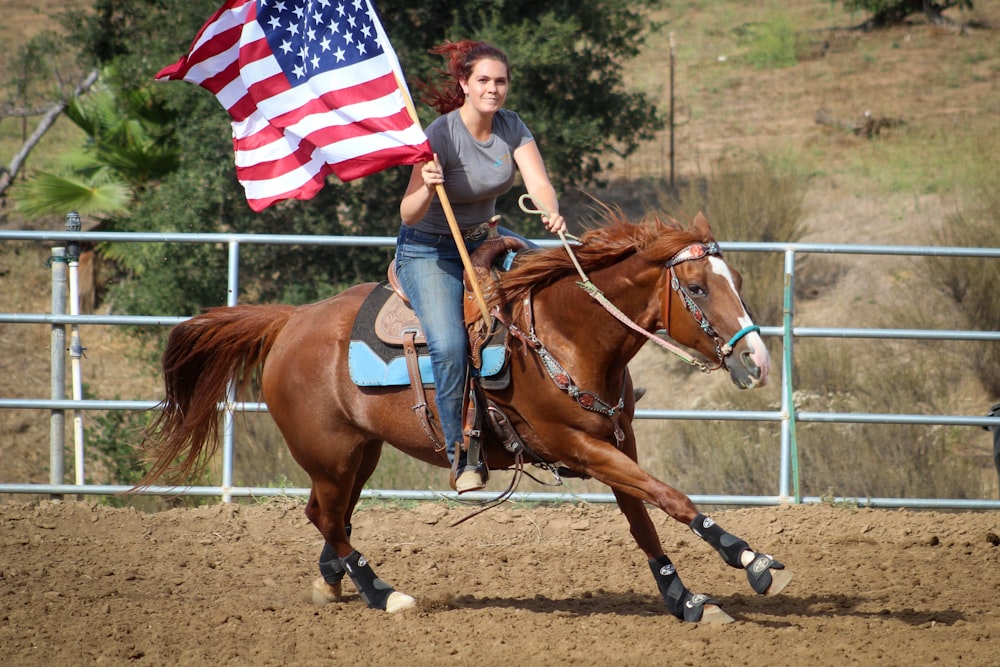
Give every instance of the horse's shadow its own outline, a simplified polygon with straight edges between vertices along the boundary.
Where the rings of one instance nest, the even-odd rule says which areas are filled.
[[[893,608],[891,600],[881,603],[881,608],[873,611],[862,607],[874,607],[874,600],[862,596],[839,594],[811,595],[802,597],[784,596],[768,598],[738,594],[719,601],[724,609],[737,620],[749,620],[740,613],[774,615],[775,620],[762,622],[777,625],[790,625],[777,617],[795,617],[816,618],[849,617],[871,619],[894,620],[912,626],[918,626],[931,622],[949,626],[959,621],[969,620],[964,612],[954,609],[933,609]],[[760,620],[754,619],[755,623],[761,624]]]
[[[862,607],[872,607],[872,599],[843,594],[765,597],[737,594],[732,596],[715,598],[722,608],[736,620],[776,627],[795,626],[795,618],[813,618],[850,617],[870,619],[893,620],[912,626],[918,626],[932,622],[947,626],[968,620],[964,612],[953,609],[893,609],[890,600],[879,609],[870,612]],[[642,616],[669,615],[660,597],[633,593],[599,592],[578,597],[554,598],[536,594],[533,598],[459,596],[440,606],[439,610],[457,610],[515,609],[543,614],[558,614],[584,617],[596,614],[612,614],[622,616]],[[437,606],[432,604],[429,611],[434,611]],[[761,621],[761,615],[771,617]]]

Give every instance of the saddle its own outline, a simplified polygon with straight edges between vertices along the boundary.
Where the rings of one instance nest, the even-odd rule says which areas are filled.
[[[471,266],[474,277],[480,287],[488,311],[492,313],[496,309],[502,310],[506,304],[499,275],[498,263],[501,257],[506,261],[499,267],[505,270],[516,253],[528,249],[527,245],[522,239],[493,234],[491,230],[491,234],[475,252],[471,258]],[[482,363],[481,355],[483,348],[494,334],[489,323],[485,322],[477,299],[471,296],[474,294],[470,277],[466,271],[464,280],[467,297],[464,301],[464,319],[470,340],[470,355],[473,367],[479,369]]]
[[[408,301],[396,273],[396,265],[393,261],[388,268],[386,281],[378,285],[359,310],[352,333],[349,351],[349,364],[352,381],[361,386],[410,385],[415,395],[414,407],[424,431],[439,448],[443,449],[442,439],[434,428],[423,387],[433,376],[426,350],[426,339],[419,321]],[[471,293],[471,284],[466,274],[465,325],[469,333],[471,374],[465,409],[464,439],[470,463],[479,464],[484,406],[481,389],[503,389],[509,379],[506,369],[506,329],[489,327],[484,322],[478,302]],[[528,248],[521,239],[497,235],[493,226],[490,235],[471,256],[471,265],[489,309],[505,307],[498,273],[509,266],[515,252]],[[503,433],[502,440],[510,439],[510,433]]]
[[[362,386],[410,385],[415,397],[413,408],[426,435],[441,452],[446,446],[435,428],[424,391],[424,385],[433,375],[426,349],[426,342],[421,326],[405,295],[397,276],[395,264],[391,262],[387,272],[387,279],[378,285],[359,310],[351,336],[349,362],[352,381]],[[467,274],[465,282],[464,318],[470,341],[471,371],[463,411],[463,444],[469,464],[482,467],[488,473],[481,445],[486,432],[492,433],[500,445],[515,457],[517,474],[512,479],[512,490],[522,470],[525,457],[551,472],[555,478],[585,476],[563,466],[550,464],[528,447],[499,406],[487,398],[485,391],[505,389],[509,382],[509,369],[506,363],[507,330],[504,326],[487,328]],[[471,256],[471,265],[490,313],[506,312],[506,301],[500,276],[512,263],[517,252],[529,248],[521,239],[500,236],[494,233]],[[366,364],[371,367],[381,363],[381,369],[371,377],[364,375]],[[456,469],[453,465],[451,480],[454,489]]]
[[[507,269],[513,254],[529,248],[521,239],[493,234],[470,257],[472,269],[489,311],[504,307],[505,303],[499,278],[499,269]],[[395,260],[387,269],[387,282],[398,298],[389,298],[377,313],[374,326],[375,336],[388,345],[404,345],[406,337],[411,333],[415,333],[413,340],[418,346],[426,343],[419,321],[411,307],[397,275]],[[467,298],[464,299],[464,319],[469,335],[471,363],[475,369],[483,368],[482,350],[494,335],[485,322],[467,272],[464,281]],[[502,254],[506,263],[498,266]]]

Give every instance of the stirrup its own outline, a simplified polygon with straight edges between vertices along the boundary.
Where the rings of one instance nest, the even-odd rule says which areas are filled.
[[[486,486],[482,472],[478,469],[474,468],[467,468],[455,479],[455,490],[460,494],[483,489]]]

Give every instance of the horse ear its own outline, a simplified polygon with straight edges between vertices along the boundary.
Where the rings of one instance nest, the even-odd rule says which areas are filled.
[[[708,221],[703,212],[699,211],[696,215],[693,221],[693,229],[703,240],[708,241],[714,240],[713,234]]]

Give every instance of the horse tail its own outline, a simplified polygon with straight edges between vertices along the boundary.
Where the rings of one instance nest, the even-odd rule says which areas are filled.
[[[157,406],[163,409],[145,431],[142,447],[150,464],[149,470],[135,488],[148,487],[164,476],[170,483],[179,483],[203,473],[219,445],[219,405],[227,402],[230,382],[241,396],[257,377],[278,335],[287,323],[295,307],[283,305],[247,305],[243,306],[213,308],[174,327],[170,334],[162,359],[166,398]]]

